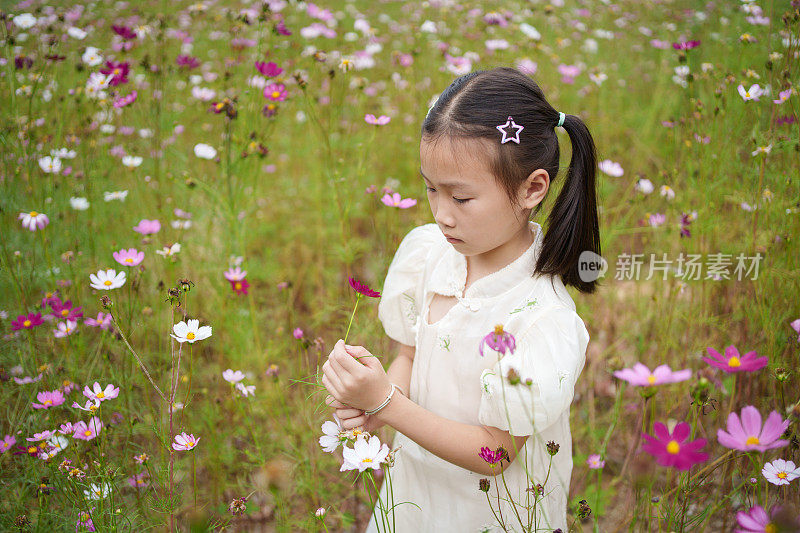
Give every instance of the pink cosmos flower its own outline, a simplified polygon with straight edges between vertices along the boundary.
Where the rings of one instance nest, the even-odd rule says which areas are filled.
[[[48,430],[38,433],[34,433],[33,437],[26,438],[26,441],[31,442],[37,442],[49,439],[51,437],[56,433],[54,430]]]
[[[66,422],[66,423],[61,424],[57,430],[59,434],[66,435],[70,435],[74,433],[75,429],[74,424],[70,422]]]
[[[115,387],[113,384],[109,384],[103,389],[98,382],[94,382],[92,390],[87,386],[85,386],[83,393],[85,397],[91,400],[97,400],[101,402],[107,400],[117,398],[119,394],[119,387]]]
[[[239,281],[244,279],[247,275],[247,271],[243,271],[239,266],[228,270],[224,272],[224,277],[229,281]]]
[[[560,64],[557,68],[558,72],[562,75],[561,82],[563,83],[570,84],[574,83],[574,79],[580,72],[580,67],[573,65]]]
[[[52,391],[42,391],[37,394],[37,400],[41,403],[32,403],[32,406],[36,409],[46,409],[58,406],[63,404],[65,400],[64,396],[60,390],[56,390]]]
[[[586,462],[590,469],[601,469],[605,465],[605,461],[600,458],[602,457],[598,454],[593,454],[588,456]]]
[[[80,531],[92,532],[96,531],[91,515],[91,511],[93,511],[94,507],[89,511],[81,511],[79,512],[76,524],[76,533]]]
[[[707,348],[708,353],[713,358],[701,357],[704,361],[713,366],[721,369],[729,373],[746,371],[750,372],[758,370],[766,366],[768,362],[768,356],[758,357],[756,351],[750,351],[741,356],[736,348],[732,345],[726,347],[724,356],[712,348]]]
[[[111,331],[113,330],[112,321],[112,317],[110,313],[98,312],[97,318],[93,318],[89,317],[84,320],[84,324],[94,327],[98,327],[105,330]]]
[[[762,452],[768,449],[783,447],[787,445],[790,441],[779,438],[790,424],[790,420],[783,420],[780,414],[773,410],[762,427],[762,419],[760,413],[753,405],[743,407],[740,418],[734,411],[729,414],[727,422],[727,431],[720,428],[717,433],[719,443],[728,448],[744,451],[756,450]]]
[[[178,55],[176,58],[176,63],[179,67],[183,67],[188,69],[192,69],[200,66],[200,62],[197,58],[187,55]]]
[[[145,471],[128,478],[127,480],[129,484],[132,488],[139,489],[146,488],[148,484],[149,480],[149,474]]]
[[[76,320],[79,318],[84,317],[80,307],[73,308],[70,300],[63,302],[56,298],[56,300],[51,302],[52,316],[67,320]]]
[[[34,232],[37,229],[44,229],[49,223],[49,219],[47,215],[34,211],[24,213],[20,213],[17,219],[22,220],[22,226]]]
[[[125,266],[137,266],[144,260],[144,252],[139,251],[134,248],[130,248],[128,249],[122,249],[113,253],[112,255],[117,262]]]
[[[296,339],[302,339],[304,333],[302,329],[298,327],[293,330],[293,337]]]
[[[781,104],[785,102],[790,96],[792,92],[791,88],[779,92],[779,98],[775,100],[773,100],[773,103],[777,104]]]
[[[676,50],[687,50],[692,49],[700,45],[701,41],[697,40],[689,40],[691,41],[676,42],[672,43],[672,47]]]
[[[364,119],[366,123],[378,126],[386,125],[391,121],[390,117],[385,115],[381,115],[377,118],[372,114],[366,114]]]
[[[118,98],[114,101],[113,106],[115,108],[122,108],[132,104],[136,101],[138,94],[136,89],[127,95]]]
[[[790,325],[798,334],[798,342],[800,342],[800,318],[797,319],[790,323]]]
[[[672,433],[668,431],[666,426],[660,422],[655,422],[654,427],[655,438],[642,432],[642,437],[648,442],[642,443],[642,450],[655,457],[661,466],[670,466],[679,470],[688,470],[693,466],[708,459],[708,454],[697,450],[706,445],[706,440],[701,438],[687,443],[691,428],[687,422],[681,422],[676,425]]]
[[[285,88],[284,84],[276,83],[265,86],[263,93],[264,97],[272,101],[284,101],[288,94]]]
[[[496,325],[494,330],[483,338],[479,345],[479,352],[481,356],[484,356],[484,345],[501,354],[512,353],[516,350],[516,342],[514,337],[511,333],[504,331],[503,326],[501,325]]]
[[[409,208],[417,204],[417,200],[410,198],[401,199],[401,195],[396,192],[391,195],[387,193],[381,199],[382,203],[388,206],[393,207],[397,207],[401,209]]]
[[[798,530],[787,524],[783,524],[783,528],[779,526],[775,519],[782,509],[781,505],[775,505],[768,515],[765,509],[758,505],[749,508],[747,512],[743,511],[737,512],[736,517],[739,528],[735,530],[735,533],[772,533],[778,531],[794,531]],[[795,525],[800,529],[800,518],[795,518],[796,522]],[[792,529],[785,529],[787,525]]]
[[[76,439],[89,441],[97,437],[102,430],[103,424],[99,418],[92,416],[88,423],[80,421],[74,424],[74,432],[72,436]]]
[[[255,67],[258,72],[264,76],[268,77],[272,77],[277,76],[283,72],[283,69],[279,67],[276,63],[272,62],[267,63],[263,62],[257,61],[255,63]]]
[[[199,442],[200,438],[195,438],[194,434],[188,434],[184,432],[183,433],[176,435],[172,444],[172,449],[179,451],[188,451],[194,449]]]
[[[16,383],[20,385],[33,383],[41,380],[43,375],[41,372],[37,377],[26,376],[22,378],[15,377],[14,375],[13,379]]]
[[[37,313],[30,313],[26,315],[19,315],[16,320],[12,321],[12,332],[20,329],[31,329],[36,326],[43,324],[41,314]]]
[[[666,215],[659,213],[651,214],[648,218],[648,224],[653,227],[657,227],[663,224],[666,220]]]
[[[57,323],[57,329],[54,329],[53,332],[55,338],[62,338],[68,336],[72,334],[76,331],[77,327],[77,320],[66,320],[65,322],[61,322]]]
[[[135,231],[143,235],[153,234],[158,232],[161,228],[160,222],[157,220],[152,220],[142,219],[137,226],[133,227],[134,231]]]
[[[14,436],[10,435],[5,435],[0,444],[0,453],[3,453],[11,448],[17,442]]]
[[[692,373],[691,369],[687,369],[679,371],[672,371],[668,365],[664,364],[657,367],[651,372],[647,366],[638,361],[633,367],[616,371],[612,374],[618,378],[626,381],[632,385],[639,386],[648,386],[679,382],[689,379]]]
[[[380,292],[374,290],[370,288],[366,285],[358,281],[354,277],[349,277],[348,280],[351,287],[358,295],[362,295],[376,298],[380,296]]]

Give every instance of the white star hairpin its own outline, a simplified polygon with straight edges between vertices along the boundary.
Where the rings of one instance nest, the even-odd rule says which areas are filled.
[[[497,129],[502,132],[503,136],[501,142],[501,144],[511,141],[520,144],[519,134],[525,128],[521,125],[516,124],[511,116],[509,116],[507,122],[504,124],[496,126]],[[505,129],[509,127],[516,130],[513,136]]]

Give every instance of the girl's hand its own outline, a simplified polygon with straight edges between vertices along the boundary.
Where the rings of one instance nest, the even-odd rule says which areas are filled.
[[[335,408],[335,415],[339,420],[340,424],[343,429],[348,430],[359,426],[363,426],[364,431],[372,432],[385,425],[377,419],[369,415],[365,415],[363,410],[352,408],[338,401],[329,394],[325,400],[326,405]]]
[[[380,361],[366,349],[357,345],[346,350],[344,341],[340,339],[335,345],[327,360],[322,366],[323,374],[322,383],[334,399],[352,408],[367,410],[373,409],[382,403],[391,390],[391,385]]]

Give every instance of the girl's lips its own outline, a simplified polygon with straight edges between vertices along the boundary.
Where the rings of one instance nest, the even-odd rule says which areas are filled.
[[[451,237],[448,237],[446,238],[448,242],[452,243],[463,242],[459,239],[456,239]]]

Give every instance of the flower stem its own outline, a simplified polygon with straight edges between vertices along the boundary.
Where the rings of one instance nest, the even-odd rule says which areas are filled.
[[[362,296],[360,293],[358,293],[356,303],[352,312],[348,326],[344,339],[343,339],[346,344],[347,340],[347,339],[353,320],[359,302]]]

